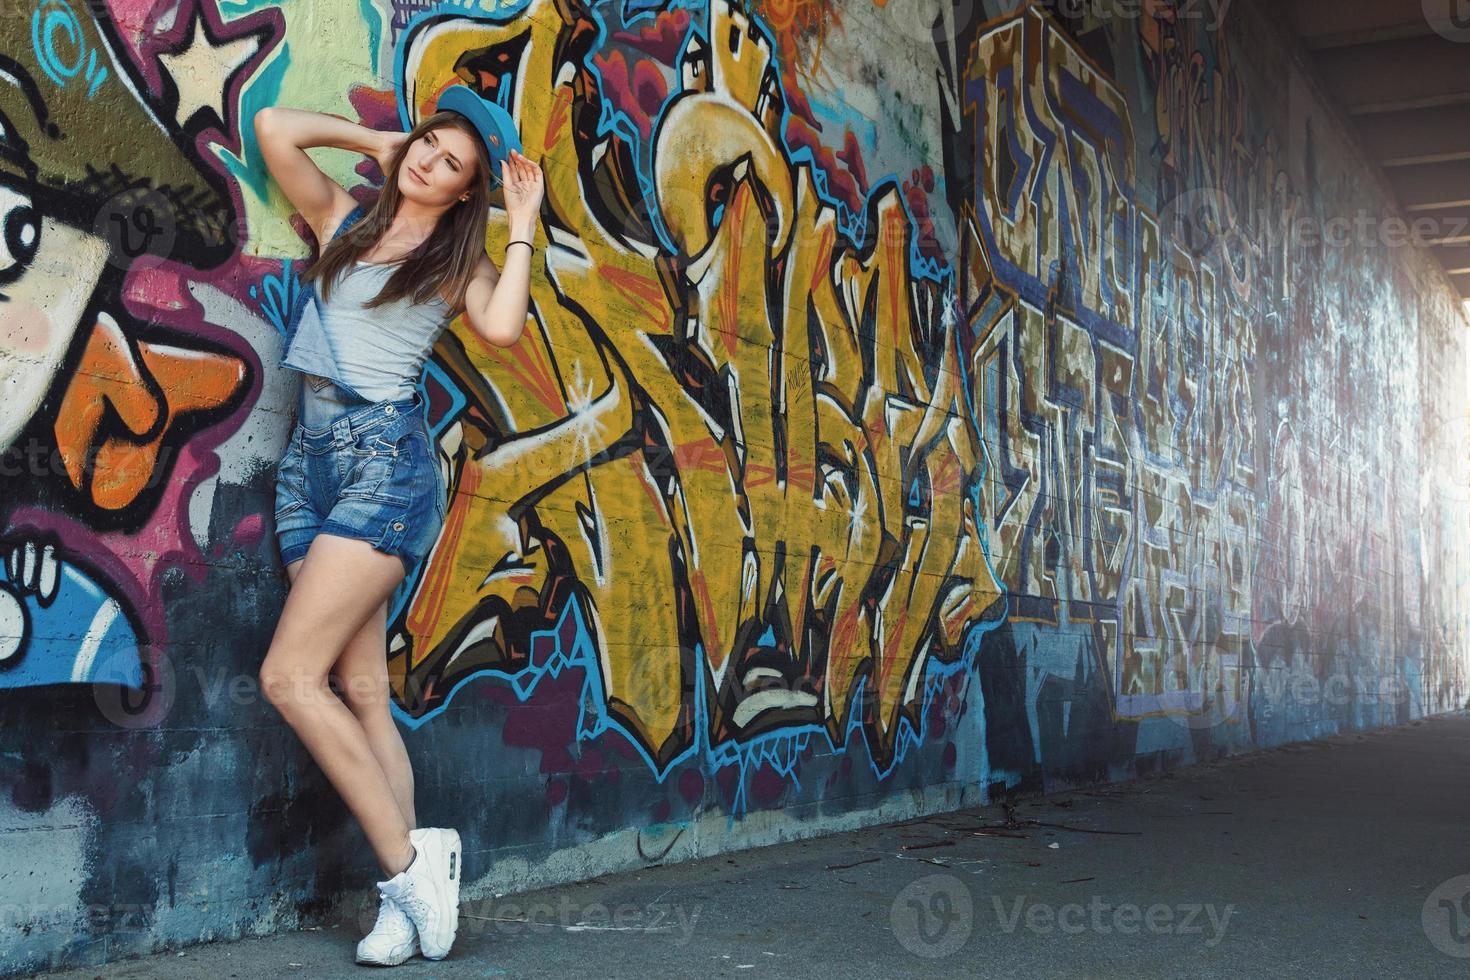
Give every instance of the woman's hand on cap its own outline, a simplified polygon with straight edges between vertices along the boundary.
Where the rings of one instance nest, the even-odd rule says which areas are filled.
[[[501,180],[503,185],[507,213],[513,222],[519,220],[534,223],[539,212],[544,193],[544,179],[540,166],[515,150],[511,150],[509,158],[501,163]]]

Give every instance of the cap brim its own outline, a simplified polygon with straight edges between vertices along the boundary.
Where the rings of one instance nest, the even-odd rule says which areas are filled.
[[[511,151],[524,152],[512,117],[502,107],[481,97],[465,85],[455,85],[446,90],[437,100],[437,110],[442,111],[454,111],[468,118],[479,133],[488,150],[493,166],[493,176],[498,180],[500,164],[508,160]]]

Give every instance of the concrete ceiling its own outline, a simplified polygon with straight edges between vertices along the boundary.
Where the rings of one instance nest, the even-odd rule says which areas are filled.
[[[1363,144],[1385,173],[1409,219],[1431,218],[1435,230],[1427,242],[1464,298],[1470,299],[1470,0],[1285,0],[1282,6],[1311,54],[1327,89],[1356,123]]]

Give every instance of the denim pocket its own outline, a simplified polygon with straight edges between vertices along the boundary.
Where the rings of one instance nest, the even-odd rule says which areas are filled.
[[[307,505],[305,465],[300,442],[295,432],[288,440],[287,449],[277,465],[275,492],[275,516],[278,520]]]
[[[419,430],[419,421],[404,414],[384,415],[373,416],[369,421],[354,424],[350,440],[345,447],[354,455],[364,457],[400,450],[405,437]]]
[[[416,460],[415,440],[412,432],[397,432],[391,427],[364,431],[347,449],[348,457],[342,495],[368,499],[399,507],[408,507],[415,497],[414,472]]]

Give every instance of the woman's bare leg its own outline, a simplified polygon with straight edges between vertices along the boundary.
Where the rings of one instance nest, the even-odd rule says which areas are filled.
[[[397,725],[393,723],[389,703],[386,639],[386,602],[352,639],[331,670],[344,701],[363,726],[371,749],[384,771],[408,828],[416,828],[416,811],[414,795],[414,779],[410,760]],[[298,560],[287,566],[288,579],[294,583],[303,560]]]
[[[408,829],[415,829],[414,778],[410,760],[399,729],[390,712],[390,690],[387,666],[386,630],[387,603],[381,605],[348,645],[331,670],[344,702],[362,726],[370,748],[385,773]]]
[[[408,827],[386,774],[371,749],[366,731],[353,712],[330,689],[327,675],[352,640],[382,606],[405,575],[400,559],[374,550],[368,542],[318,534],[296,574],[270,648],[260,670],[261,690],[295,731],[363,829],[384,873],[391,876],[406,868],[414,851],[408,839]]]

